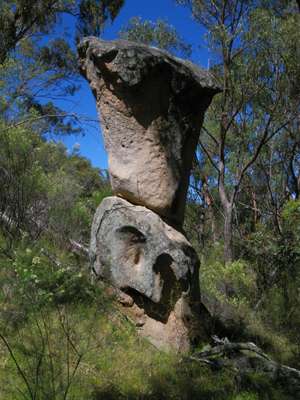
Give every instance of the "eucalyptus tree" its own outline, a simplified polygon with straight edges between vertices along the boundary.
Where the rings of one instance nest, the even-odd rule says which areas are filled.
[[[38,0],[0,1],[0,145],[0,230],[4,231],[6,237],[13,237],[14,233],[27,230],[33,235],[46,227],[59,225],[72,226],[56,216],[51,219],[51,213],[64,205],[62,199],[71,200],[80,194],[76,180],[72,178],[71,173],[65,173],[67,184],[63,186],[65,197],[60,191],[60,201],[51,198],[50,188],[61,187],[46,169],[52,163],[51,156],[54,147],[48,146],[43,135],[51,133],[60,134],[79,133],[81,126],[78,116],[67,114],[61,107],[61,101],[68,101],[80,85],[75,49],[75,41],[82,34],[102,34],[105,24],[116,17],[124,2],[119,0]],[[66,13],[70,16],[69,23],[73,36],[62,35],[62,27],[58,26]],[[63,164],[61,160],[68,161],[64,149],[61,159],[52,160],[58,168]],[[102,181],[96,171],[90,184],[93,190],[98,188],[94,181]],[[77,169],[75,161],[69,169],[73,171],[85,171],[84,161]],[[70,218],[70,204],[63,209]],[[90,178],[86,174],[84,178],[86,185]],[[81,203],[78,203],[78,212],[82,211]]]
[[[121,38],[128,40],[158,47],[186,58],[190,57],[192,49],[190,45],[183,40],[174,27],[162,19],[158,19],[155,21],[143,20],[139,17],[134,17],[129,20],[127,25],[123,27],[119,34]]]
[[[33,35],[42,34],[46,34],[52,31],[64,12],[71,15],[76,19],[78,33],[84,35],[92,35],[99,36],[103,31],[105,23],[109,20],[114,21],[124,3],[124,0],[4,0],[0,1],[0,24],[1,28],[0,35],[0,63],[4,62],[10,52],[22,41]]]
[[[299,106],[297,95],[290,103],[290,86],[286,85],[288,79],[295,78],[295,70],[289,74],[290,58],[294,48],[293,41],[298,34],[299,20],[297,15],[293,17],[297,23],[295,31],[291,34],[280,16],[276,16],[272,10],[260,7],[258,3],[245,0],[222,0],[213,2],[198,0],[178,0],[177,2],[190,8],[194,19],[206,28],[209,48],[212,56],[212,71],[219,80],[224,92],[216,97],[207,115],[199,144],[201,150],[214,168],[217,186],[224,219],[224,262],[233,260],[233,212],[243,179],[251,171],[263,148],[283,132],[296,119]]]
[[[80,78],[77,66],[75,43],[83,34],[101,35],[108,21],[113,21],[124,4],[124,0],[25,0],[9,0],[0,2],[0,24],[2,28],[0,34],[0,109],[1,117],[8,125],[21,120],[34,121],[33,128],[43,133],[67,134],[81,132],[81,123],[75,115],[68,115],[61,109],[59,101],[69,102],[80,86]],[[62,35],[65,15],[68,14],[69,33]]]

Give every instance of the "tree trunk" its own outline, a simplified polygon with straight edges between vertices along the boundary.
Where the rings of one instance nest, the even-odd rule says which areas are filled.
[[[233,213],[233,209],[235,197],[235,192],[231,194],[229,199],[225,191],[224,166],[224,162],[221,161],[219,165],[220,165],[220,172],[218,184],[219,195],[222,206],[224,218],[224,262],[227,263],[233,261],[232,238],[232,231]]]
[[[232,224],[233,206],[232,204],[225,207],[224,208],[224,259],[225,263],[232,262],[233,258],[232,239]]]
[[[214,244],[216,243],[217,239],[217,232],[215,220],[215,217],[212,206],[211,208],[210,206],[209,211],[209,216],[211,224],[212,240]]]
[[[207,207],[208,218],[210,223],[212,238],[214,244],[217,240],[217,235],[216,230],[215,217],[213,207],[214,201],[209,191],[208,183],[208,179],[205,175],[205,177],[203,180],[204,196],[204,200]]]
[[[256,194],[254,190],[252,190],[251,193],[252,199],[253,217],[253,231],[255,231],[256,227],[259,217],[258,209],[257,207],[257,203]]]

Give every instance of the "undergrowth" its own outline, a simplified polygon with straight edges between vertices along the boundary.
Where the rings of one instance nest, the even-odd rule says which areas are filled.
[[[203,300],[212,315],[221,321],[224,335],[228,335],[233,341],[252,341],[269,353],[276,361],[299,368],[299,361],[300,349],[296,334],[290,333],[290,329],[284,325],[287,315],[283,307],[284,301],[283,297],[279,290],[271,289],[263,296],[258,284],[257,273],[251,264],[242,259],[226,264],[222,263],[220,253],[222,246],[217,244],[206,252],[202,260],[200,274],[200,284]],[[299,322],[295,319],[295,324]]]
[[[241,380],[238,372],[230,369],[215,369],[177,354],[167,354],[159,351],[137,334],[136,330],[115,305],[113,299],[100,289],[90,283],[87,263],[81,258],[53,248],[45,241],[41,241],[32,246],[24,237],[7,255],[2,252],[0,258],[1,293],[0,298],[0,400],[7,400],[72,400],[87,399],[92,400],[129,399],[177,399],[230,400],[287,399],[278,388],[274,388],[260,377],[250,375]]]

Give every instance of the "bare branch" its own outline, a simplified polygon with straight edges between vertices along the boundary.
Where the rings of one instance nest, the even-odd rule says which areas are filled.
[[[205,126],[202,126],[203,131],[212,139],[217,146],[219,146],[219,142],[209,131]]]
[[[18,371],[26,386],[32,400],[34,400],[34,395],[32,391],[31,387],[27,378],[18,361],[17,360],[15,355],[11,347],[5,337],[5,336],[0,333],[0,338],[3,342],[9,353]]]
[[[203,142],[199,141],[199,144],[201,148],[207,156],[210,162],[215,169],[219,172],[220,172],[218,167],[205,147],[202,143]]]

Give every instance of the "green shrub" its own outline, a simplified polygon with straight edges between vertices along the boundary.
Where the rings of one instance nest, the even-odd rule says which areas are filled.
[[[35,246],[30,246],[26,238],[14,249],[12,259],[0,259],[0,271],[2,271],[3,279],[0,286],[2,287],[2,297],[4,287],[8,288],[9,296],[3,297],[3,302],[8,304],[4,307],[12,306],[30,310],[33,307],[38,307],[53,304],[75,303],[82,302],[87,303],[93,301],[99,294],[101,297],[100,288],[91,283],[90,275],[88,265],[82,264],[81,260],[69,255],[65,253],[55,254],[45,242],[41,243],[36,243]]]
[[[256,275],[247,263],[243,260],[238,260],[225,264],[217,259],[211,262],[205,262],[201,265],[200,282],[201,287],[208,295],[216,297],[220,301],[227,301],[232,305],[238,307],[244,305],[250,305],[256,295]]]

